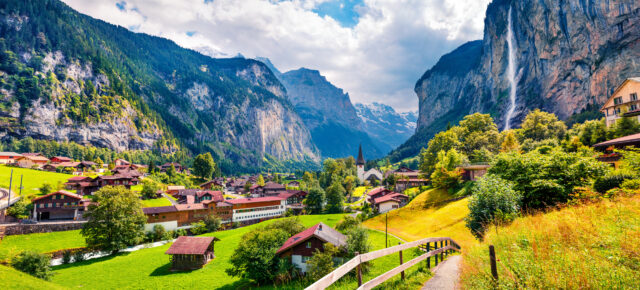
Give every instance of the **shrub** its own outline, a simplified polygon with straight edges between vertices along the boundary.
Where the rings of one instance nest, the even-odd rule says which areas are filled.
[[[469,203],[470,214],[466,219],[466,225],[476,237],[481,238],[489,225],[493,223],[500,223],[509,222],[515,218],[519,211],[519,206],[521,195],[513,189],[512,184],[492,174],[488,174],[479,180],[473,190]]]
[[[191,226],[190,232],[194,235],[198,235],[202,234],[207,233],[207,228],[204,222],[202,221],[198,221],[200,222],[192,223]]]
[[[218,216],[214,215],[208,215],[203,221],[207,230],[207,232],[213,232],[218,231],[221,225],[221,220]]]
[[[72,254],[73,253],[69,250],[66,250],[62,252],[62,264],[67,264],[71,262]]]
[[[74,263],[75,262],[81,262],[85,260],[85,255],[84,251],[76,251],[73,256]]]
[[[11,265],[16,269],[41,279],[47,280],[52,276],[51,270],[49,265],[50,261],[50,257],[48,255],[30,251],[26,252],[21,253],[13,259]]]
[[[333,245],[329,243],[325,243],[323,247],[325,249],[322,251],[316,249],[313,255],[307,263],[308,267],[308,276],[310,280],[314,281],[318,280],[334,270],[334,264],[333,257],[337,254],[339,250]]]
[[[164,239],[166,232],[165,228],[161,225],[154,225],[152,233],[152,241],[159,241]]]
[[[593,186],[595,190],[601,193],[605,193],[611,189],[620,187],[625,180],[634,178],[634,176],[622,173],[613,173],[600,177],[596,178]]]
[[[636,190],[640,189],[640,179],[626,179],[621,183],[620,187],[624,189],[635,190]]]
[[[339,221],[335,228],[339,231],[344,233],[346,231],[350,229],[359,225],[360,221],[357,219],[349,215],[345,215],[342,220]]]
[[[305,228],[300,221],[298,217],[289,218],[279,219],[274,221],[265,227],[265,229],[279,229],[284,231],[290,236],[294,235],[305,230]]]
[[[279,258],[274,254],[291,235],[281,229],[269,229],[259,228],[245,234],[236,248],[229,261],[232,267],[225,270],[228,275],[254,280],[259,283],[267,283],[274,280],[279,267]]]
[[[188,232],[187,234],[187,230],[183,229],[177,229],[176,232],[176,237],[183,236],[187,236]]]

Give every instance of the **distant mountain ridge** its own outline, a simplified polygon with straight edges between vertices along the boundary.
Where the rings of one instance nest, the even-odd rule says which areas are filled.
[[[358,145],[362,144],[364,154],[371,159],[384,156],[391,148],[385,144],[371,138],[364,129],[362,121],[358,116],[355,108],[351,102],[349,95],[332,84],[317,70],[302,68],[281,73],[267,58],[256,58],[268,66],[285,87],[290,101],[310,131],[314,142],[320,151],[322,156],[335,158],[340,157],[352,156],[358,152]]]
[[[395,148],[403,143],[415,133],[418,115],[417,111],[413,112],[397,112],[391,106],[375,102],[370,104],[363,104],[359,103],[355,104],[356,111],[363,123],[364,129],[371,137],[387,145],[390,149]]]

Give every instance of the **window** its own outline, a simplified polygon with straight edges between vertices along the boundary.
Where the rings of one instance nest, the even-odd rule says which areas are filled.
[[[630,107],[630,111],[634,111],[637,110],[637,105],[635,104],[631,104]]]
[[[311,248],[311,242],[307,242],[306,247],[307,248]]]
[[[614,104],[617,105],[622,103],[622,97],[618,97],[614,98]]]
[[[616,108],[615,111],[615,115],[619,115],[620,113],[620,108]]]
[[[632,101],[636,101],[637,99],[637,93],[631,93],[630,96]]]
[[[302,258],[302,263],[307,263],[309,261],[310,257],[304,256]]]

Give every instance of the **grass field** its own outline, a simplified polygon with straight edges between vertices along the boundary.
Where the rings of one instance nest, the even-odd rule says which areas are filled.
[[[29,250],[42,253],[46,253],[64,249],[84,247],[86,245],[84,238],[80,234],[80,230],[75,230],[73,231],[66,231],[46,233],[41,233],[22,235],[13,235],[4,237],[2,241],[0,241],[0,261],[9,259],[23,251]]]
[[[494,288],[489,268],[488,245],[492,243],[495,247],[498,264],[499,284],[497,288],[506,289],[521,288],[546,289],[640,289],[640,220],[640,196],[613,201],[605,200],[596,204],[569,207],[559,210],[518,218],[508,226],[489,230],[484,242],[470,249],[464,253],[461,281],[463,288],[473,289]]]
[[[209,234],[219,238],[221,242],[216,242],[215,249],[216,258],[201,270],[174,273],[170,271],[169,256],[164,254],[169,245],[87,261],[75,264],[58,266],[54,268],[56,275],[52,278],[52,282],[69,287],[77,287],[109,289],[122,288],[166,289],[185,288],[220,288],[233,289],[250,286],[248,281],[226,275],[224,270],[230,267],[229,260],[236,246],[240,242],[242,235],[254,228],[272,222],[268,221],[264,223],[241,228]],[[344,215],[338,214],[334,215],[300,216],[301,222],[306,226],[311,226],[321,221],[333,227]]]
[[[8,167],[4,165],[0,165],[0,187],[9,189],[11,170],[13,169],[13,175],[12,192],[16,194],[19,192],[20,182],[20,176],[23,175],[23,195],[35,195],[39,194],[39,189],[45,182],[51,184],[54,188],[54,189],[63,184],[73,175],[29,169],[14,167]]]
[[[55,284],[34,277],[16,270],[10,267],[0,265],[0,289],[65,289],[65,288]]]
[[[464,218],[468,215],[467,199],[458,200],[444,205],[439,205],[433,206],[433,204],[452,198],[446,191],[437,189],[429,189],[419,195],[403,208],[389,212],[388,215],[388,226],[389,232],[397,236],[406,240],[411,241],[429,237],[450,237],[457,241],[463,248],[477,243],[476,239],[474,238],[465,226]],[[385,215],[380,215],[364,222],[366,227],[385,231]]]
[[[171,201],[164,197],[161,197],[159,198],[143,200],[142,199],[143,208],[152,207],[171,206],[172,205]]]
[[[360,186],[355,188],[352,194],[353,197],[361,197],[367,189],[372,188],[370,187],[364,186]]]

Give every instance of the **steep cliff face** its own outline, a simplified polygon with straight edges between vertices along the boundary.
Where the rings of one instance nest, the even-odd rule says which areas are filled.
[[[403,149],[405,155],[416,153],[435,132],[471,112],[491,113],[502,129],[505,123],[504,117],[509,105],[509,83],[506,76],[508,57],[507,31],[508,27],[508,10],[512,9],[512,23],[517,67],[515,79],[517,85],[516,108],[512,123],[517,126],[529,110],[539,108],[556,114],[563,119],[581,111],[589,104],[602,104],[612,92],[625,78],[640,75],[640,3],[636,0],[525,0],[521,1],[497,0],[488,6],[485,21],[484,38],[480,41],[467,43],[444,57],[417,82],[415,89],[420,102],[420,116],[418,122],[418,136],[425,141],[411,140]]]
[[[403,143],[415,133],[417,117],[417,112],[409,112],[401,113],[397,112],[391,107],[380,103],[364,104],[359,103],[355,105],[357,112],[363,123],[364,130],[373,138],[387,145],[388,148],[395,148]]]
[[[381,142],[372,140],[365,131],[362,123],[347,93],[331,84],[319,71],[303,68],[282,73],[266,58],[258,58],[268,66],[284,85],[289,99],[302,119],[305,125],[310,131],[314,142],[317,146],[323,157],[343,157],[355,155],[361,143],[365,154],[370,159],[380,157],[392,148]]]
[[[267,160],[318,162],[319,155],[308,130],[288,99],[285,88],[263,63],[245,58],[215,59],[180,47],[168,40],[132,32],[80,14],[57,0],[36,0],[27,2],[0,1],[0,79],[4,85],[0,90],[0,135],[5,138],[30,136],[41,139],[67,140],[120,150],[131,149],[159,149],[165,153],[175,149],[165,144],[180,144],[195,153],[212,151],[217,161],[222,161],[223,169],[256,170]]]

